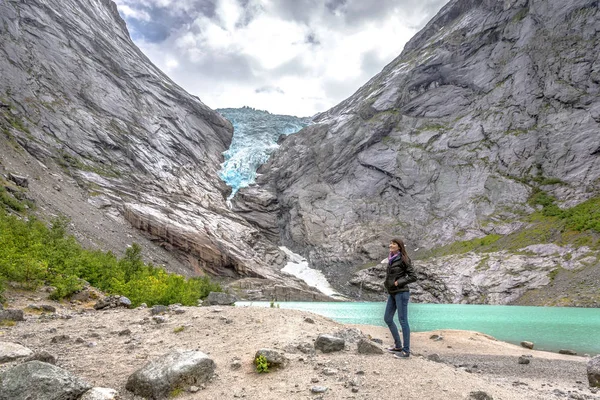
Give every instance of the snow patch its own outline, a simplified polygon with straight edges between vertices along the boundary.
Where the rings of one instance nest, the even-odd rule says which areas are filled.
[[[309,268],[306,259],[283,246],[279,248],[287,255],[289,260],[287,264],[283,267],[281,271],[294,276],[304,281],[310,286],[315,288],[328,296],[337,297],[344,297],[333,289],[321,271]]]

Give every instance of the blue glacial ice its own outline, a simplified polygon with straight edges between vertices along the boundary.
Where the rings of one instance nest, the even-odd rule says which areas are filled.
[[[220,178],[233,189],[228,199],[232,199],[239,189],[255,183],[257,169],[268,160],[270,156],[278,147],[277,141],[281,135],[287,135],[295,133],[310,124],[310,118],[300,118],[292,116],[271,114],[267,111],[258,110],[248,107],[234,108],[216,109],[220,114],[232,123],[234,130],[232,142],[229,149],[223,153],[225,159],[220,172]]]

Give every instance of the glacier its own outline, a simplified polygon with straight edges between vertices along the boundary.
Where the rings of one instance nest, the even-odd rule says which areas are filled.
[[[233,189],[227,201],[232,199],[239,189],[255,183],[257,169],[268,160],[271,154],[279,147],[277,143],[280,136],[294,134],[311,123],[311,117],[302,118],[293,116],[272,114],[267,111],[259,110],[249,107],[240,108],[224,108],[215,110],[232,123],[234,130],[232,141],[229,149],[223,153],[225,159],[218,176]]]

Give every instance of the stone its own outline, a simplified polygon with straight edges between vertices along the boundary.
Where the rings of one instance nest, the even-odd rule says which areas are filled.
[[[4,310],[0,310],[0,321],[24,321],[24,315],[23,310],[9,309],[2,309]]]
[[[83,396],[78,400],[119,400],[120,398],[119,394],[115,389],[109,388],[94,387],[83,394]]]
[[[383,354],[384,352],[383,348],[378,344],[372,341],[373,340],[364,339],[360,339],[358,343],[357,348],[358,353],[363,354]]]
[[[166,313],[170,310],[169,309],[167,306],[159,305],[154,305],[154,306],[150,308],[150,314],[153,315],[158,315]]]
[[[0,374],[0,400],[57,399],[76,400],[92,387],[89,383],[77,377],[68,371],[50,364],[45,363],[38,361],[30,361],[14,367]]]
[[[177,350],[166,354],[148,363],[129,376],[126,385],[126,389],[139,396],[147,397],[155,400],[167,398],[175,389],[183,389],[193,385],[197,386],[208,381],[214,373],[215,367],[215,362],[205,354],[199,351],[187,350]]]
[[[559,354],[572,355],[577,355],[577,352],[574,351],[569,349],[560,349],[559,352]]]
[[[24,188],[27,188],[29,184],[28,178],[23,176],[18,175],[11,173],[9,173],[7,177],[17,185]]]
[[[591,387],[600,388],[600,355],[597,355],[589,360],[587,364],[587,375],[590,388]]]
[[[33,351],[26,347],[16,343],[6,342],[0,342],[0,364],[3,363],[14,361],[18,359],[29,357],[33,354]]]
[[[290,360],[285,356],[285,354],[277,350],[273,349],[263,348],[265,349],[259,349],[255,354],[254,360],[260,356],[264,356],[266,358],[268,367],[285,368]]]
[[[530,362],[530,357],[522,356],[521,355],[518,359],[518,364],[529,364]]]
[[[529,341],[523,341],[519,343],[521,344],[520,345],[525,348],[529,349],[533,349],[534,345],[534,343]]]
[[[492,396],[483,391],[473,391],[471,392],[470,392],[467,398],[467,400],[493,400]]]
[[[431,361],[440,363],[443,362],[440,356],[436,353],[433,353],[429,355],[428,354],[427,359]]]
[[[235,296],[227,293],[219,292],[210,292],[208,296],[204,300],[203,305],[206,306],[217,305],[222,306],[227,305],[231,305],[240,300]]]
[[[54,355],[45,350],[41,350],[35,352],[30,356],[25,359],[25,361],[33,361],[35,360],[50,364],[55,365],[57,361],[57,356]]]
[[[345,328],[334,333],[333,336],[335,336],[345,340],[345,342],[352,343],[356,343],[366,338],[364,334],[357,328]]]
[[[325,334],[320,334],[317,338],[314,344],[315,349],[320,350],[325,353],[340,351],[345,348],[345,343],[344,339],[331,335]]]
[[[311,392],[314,393],[323,393],[327,392],[328,388],[323,386],[315,386],[311,387]]]

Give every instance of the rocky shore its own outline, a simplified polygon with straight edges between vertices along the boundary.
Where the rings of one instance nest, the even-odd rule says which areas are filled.
[[[0,399],[10,398],[7,377],[43,364],[30,359],[44,360],[67,371],[83,383],[86,391],[94,386],[96,391],[65,398],[82,399],[134,399],[151,398],[153,392],[140,392],[140,388],[159,376],[160,359],[169,371],[158,384],[168,396],[184,399],[281,399],[367,399],[390,398],[417,399],[600,399],[600,392],[587,381],[590,358],[537,351],[498,341],[487,335],[475,332],[448,330],[412,333],[413,355],[408,359],[398,359],[384,350],[392,341],[387,328],[371,326],[347,326],[312,313],[275,308],[222,306],[180,307],[176,306],[128,309],[123,307],[95,310],[92,303],[58,303],[48,300],[43,294],[11,291],[4,309],[24,310],[24,320],[15,322],[3,321],[0,327]],[[170,388],[171,379],[178,374],[175,361],[181,362],[196,361],[196,378],[184,378],[185,384]],[[270,360],[269,372],[259,374],[253,361],[258,351]],[[154,374],[138,380],[138,389],[132,382],[150,362]]]

